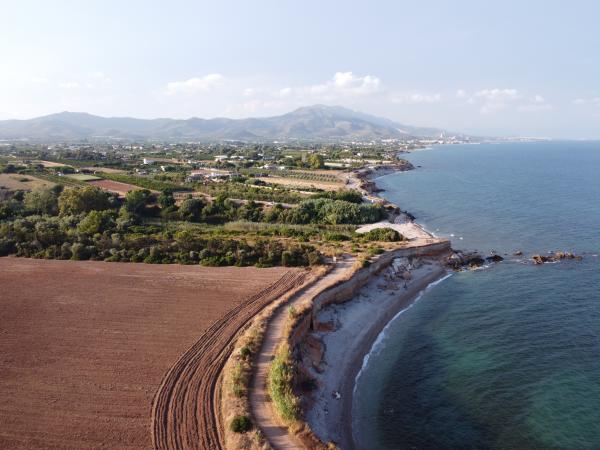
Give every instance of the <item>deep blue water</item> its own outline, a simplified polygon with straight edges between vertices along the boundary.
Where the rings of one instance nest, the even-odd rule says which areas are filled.
[[[600,142],[546,142],[445,146],[410,154],[407,158],[421,169],[378,179],[386,197],[417,216],[417,220],[441,236],[453,236],[453,247],[511,254],[518,249],[528,254],[562,249],[585,255],[583,260],[536,266],[508,260],[485,270],[457,273],[425,293],[414,305],[392,322],[358,381],[355,402],[355,423],[365,449],[471,448],[476,449],[600,449],[600,259],[596,256],[600,251]]]

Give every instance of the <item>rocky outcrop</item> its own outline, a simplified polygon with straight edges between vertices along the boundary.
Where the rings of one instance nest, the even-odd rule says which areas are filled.
[[[498,255],[493,255],[485,259],[478,253],[474,252],[469,252],[455,251],[451,256],[447,258],[446,263],[447,266],[455,270],[461,270],[465,268],[474,269],[483,266],[486,262],[498,262],[504,259]]]
[[[503,261],[505,259],[501,256],[496,254],[492,254],[491,256],[485,258],[485,259],[487,262],[496,263]]]
[[[550,262],[555,262],[560,261],[566,259],[571,259],[580,260],[583,258],[570,252],[557,251],[553,254],[547,255],[541,255],[537,254],[532,256],[532,260],[535,265],[539,265]]]

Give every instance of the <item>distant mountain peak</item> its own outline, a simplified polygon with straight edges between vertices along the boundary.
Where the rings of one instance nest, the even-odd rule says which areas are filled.
[[[139,119],[123,117],[102,117],[83,112],[75,112],[65,111],[29,120],[12,121],[0,121],[0,140],[21,139],[67,141],[87,139],[96,137],[141,140],[182,140],[215,141],[232,139],[254,141],[297,139],[318,141],[345,140],[404,139],[411,136],[432,138],[440,136],[445,130],[433,128],[418,128],[397,123],[391,120],[355,111],[342,106],[317,104],[301,107],[282,115],[263,118],[233,119],[222,118],[210,119],[193,118],[185,120],[166,119]]]

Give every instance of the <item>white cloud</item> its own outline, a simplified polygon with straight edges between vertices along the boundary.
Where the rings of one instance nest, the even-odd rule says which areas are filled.
[[[413,93],[409,94],[398,94],[391,97],[391,101],[394,103],[403,104],[427,104],[438,103],[442,101],[442,96],[440,93],[430,94]]]
[[[573,104],[578,105],[583,105],[590,104],[596,106],[600,106],[600,97],[592,97],[588,98],[577,98],[572,101]]]
[[[287,87],[279,90],[279,96],[284,97],[288,97],[291,93],[292,95],[292,88],[288,87]]]
[[[335,89],[348,93],[360,95],[373,93],[378,91],[380,87],[380,81],[377,77],[369,75],[363,76],[365,77],[356,76],[351,72],[336,72],[333,78],[333,85]]]
[[[530,99],[528,103],[523,104],[518,107],[518,111],[529,112],[547,111],[553,109],[552,105],[548,103],[544,97],[538,94],[537,94],[532,98]]]
[[[276,91],[276,96],[282,96],[286,97],[295,95],[297,97],[313,101],[334,101],[346,98],[372,95],[381,91],[381,83],[380,79],[372,75],[358,76],[351,72],[336,72],[331,79],[322,83],[307,86],[289,87],[282,89]]]
[[[475,93],[476,97],[484,99],[487,101],[510,101],[515,100],[520,98],[520,95],[516,89],[501,89],[495,88],[493,89],[487,89],[481,90]]]
[[[519,93],[517,89],[512,89],[504,88],[506,89],[493,88],[491,89],[484,89],[476,92],[472,98],[483,102],[479,111],[483,114],[491,114],[506,109],[509,105],[513,104],[522,98],[521,94]]]
[[[223,83],[224,78],[221,74],[213,73],[214,74],[209,74],[202,77],[196,77],[181,81],[168,82],[164,91],[168,94],[177,94],[181,93],[188,94],[194,94],[208,91]]]
[[[47,78],[43,76],[35,76],[31,77],[31,82],[34,84],[43,85],[48,84],[49,81],[48,78]]]
[[[66,81],[68,82],[63,82],[59,84],[59,87],[65,89],[77,89],[81,87],[81,86],[78,82],[74,81]]]
[[[458,89],[456,93],[456,98],[459,99],[464,99],[468,97],[468,96],[467,92],[463,89]]]

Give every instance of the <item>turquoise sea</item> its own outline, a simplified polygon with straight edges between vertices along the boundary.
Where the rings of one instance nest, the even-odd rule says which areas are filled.
[[[507,260],[483,270],[455,274],[432,288],[390,324],[375,347],[357,382],[354,410],[356,433],[365,449],[600,449],[600,257],[600,142],[537,142],[444,146],[412,153],[407,158],[419,168],[413,171],[386,176],[377,180],[384,196],[414,214],[429,231],[452,238],[454,248],[507,254]],[[533,266],[511,255],[518,249],[527,255],[557,250],[573,251],[584,256],[584,260]]]

